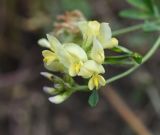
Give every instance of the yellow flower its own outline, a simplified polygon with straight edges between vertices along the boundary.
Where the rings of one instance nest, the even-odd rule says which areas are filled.
[[[57,60],[57,57],[55,53],[51,51],[47,50],[43,50],[45,51],[42,51],[42,54],[44,58],[43,60],[45,64],[46,62],[46,65],[50,65],[52,62],[53,61]]]
[[[100,75],[96,74],[92,76],[88,83],[88,88],[91,90],[95,89],[94,88],[98,89],[100,86],[104,86],[106,83],[105,79]]]
[[[91,59],[96,61],[97,63],[102,64],[104,61],[105,56],[104,55],[104,50],[102,46],[96,38],[94,38],[93,41],[93,46],[91,50],[90,55]]]
[[[118,40],[116,38],[112,38],[112,33],[108,23],[100,23],[96,21],[83,21],[78,23],[79,28],[82,33],[84,41],[85,41],[83,48],[87,48],[90,47],[90,46],[92,42],[94,37],[96,37],[99,41],[102,44],[103,48],[112,48],[118,45]]]
[[[64,67],[59,61],[58,57],[56,53],[56,46],[58,46],[61,44],[55,39],[51,37],[53,36],[47,35],[48,40],[43,38],[38,41],[39,45],[47,48],[51,50],[46,50],[42,51],[42,54],[44,58],[43,59],[45,68],[51,71],[65,71]]]
[[[70,76],[74,76],[78,75],[79,71],[80,73],[80,68],[82,67],[83,63],[82,61],[78,61],[73,63],[72,63],[69,68],[69,74]]]
[[[58,69],[58,65],[61,70],[61,67],[65,67],[65,69],[67,69],[70,76],[76,76],[79,72],[81,67],[86,60],[87,62],[87,55],[85,51],[78,45],[73,43],[69,43],[61,44],[54,36],[48,35],[47,34],[48,41],[49,39],[50,49],[54,51],[52,52],[48,50],[43,51],[44,61],[46,64],[45,68],[49,69],[56,66]]]
[[[46,50],[42,51],[42,54],[44,58],[43,59],[45,68],[51,71],[64,71],[65,70],[63,65],[59,62],[57,57],[55,53],[49,50]]]
[[[90,22],[84,21],[82,21],[78,23],[78,26],[80,30],[82,33],[84,42],[82,47],[85,49],[88,49],[90,46],[92,42],[93,38],[94,37],[98,35],[99,33],[100,24],[96,21],[88,21]]]
[[[49,42],[51,51],[47,51],[47,54],[45,50],[45,52],[42,52],[44,57],[44,62],[48,62],[47,63],[45,67],[48,69],[49,68],[53,69],[51,68],[57,67],[57,69],[61,69],[66,70],[70,64],[69,58],[70,56],[66,51],[64,48],[64,47],[54,36],[47,34],[47,38]]]
[[[87,62],[88,57],[87,59],[87,55],[83,49],[78,45],[71,43],[67,43],[69,44],[64,44],[64,48],[66,51],[70,56],[69,58],[70,64],[68,68],[69,68],[69,75],[74,76],[78,75],[79,72],[81,67],[86,60]]]
[[[102,65],[101,65],[97,63],[93,60],[89,60],[85,62],[81,68],[79,74],[78,75],[83,77],[84,78],[90,78],[92,75],[97,74],[103,73],[101,74],[105,73],[105,71]]]
[[[88,83],[88,87],[91,91],[95,86],[97,90],[100,86],[104,86],[106,83],[105,79],[100,75],[99,74],[103,73],[101,74],[105,73],[105,71],[102,65],[101,65],[97,63],[93,60],[87,60],[89,61],[85,62],[83,66],[82,66],[78,75],[83,77],[84,78],[90,78],[89,82]]]

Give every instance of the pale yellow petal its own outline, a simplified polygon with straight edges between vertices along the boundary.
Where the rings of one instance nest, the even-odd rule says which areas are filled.
[[[89,32],[92,32],[89,34],[91,34],[95,36],[97,36],[99,34],[100,24],[98,21],[90,21],[88,22]]]
[[[82,21],[78,23],[78,26],[81,32],[82,32],[83,37],[84,39],[86,35],[88,30],[88,25],[87,21]]]
[[[43,38],[39,40],[38,39],[38,44],[43,47],[50,48],[51,48],[51,46],[47,39]]]
[[[82,33],[83,37],[83,41],[84,41],[82,46],[84,49],[88,49],[91,45],[93,40],[93,37],[98,35],[99,33],[100,23],[96,21],[87,21],[89,22],[85,21],[83,21],[78,24],[78,25],[80,29],[80,30]]]
[[[43,52],[42,50],[42,54],[44,58],[43,60],[45,64],[46,62],[46,65],[50,65],[50,63],[51,63],[57,59],[56,54],[48,50],[44,50]]]
[[[64,48],[72,57],[72,58],[77,60],[77,59],[82,61],[86,61],[87,59],[87,55],[85,51],[78,45],[73,43],[67,43],[69,44],[64,44]]]
[[[103,47],[105,48],[105,44],[111,39],[112,35],[111,30],[108,23],[101,23],[100,28],[100,35],[99,33],[98,38]]]
[[[42,53],[43,57],[55,56],[55,53],[49,50],[43,50]]]
[[[100,28],[100,34],[99,35],[101,40],[107,41],[111,39],[112,35],[111,29],[108,23],[101,23]]]
[[[48,98],[50,102],[57,104],[59,104],[63,102],[69,98],[72,93],[73,92],[69,91],[65,90],[67,91],[63,93],[52,97]]]
[[[93,72],[91,72],[84,67],[82,65],[82,69],[81,67],[79,74],[78,72],[78,75],[83,77],[84,78],[90,78],[93,74]]]
[[[51,71],[55,71],[68,72],[65,70],[67,70],[62,64],[57,61],[53,61],[49,64],[44,63],[45,68]]]
[[[76,72],[74,64],[71,64],[69,68],[69,75],[72,76],[76,76],[77,73]]]
[[[99,84],[102,86],[105,86],[106,84],[106,80],[102,77],[104,76],[98,75],[99,80]]]
[[[106,43],[104,46],[104,48],[110,49],[111,48],[118,46],[118,40],[115,38],[113,38],[107,42]]]
[[[97,63],[93,60],[89,60],[85,62],[81,68],[79,74],[77,75],[84,77],[84,78],[88,78],[92,76],[94,74],[104,73],[105,71],[102,65],[101,65]]]
[[[84,63],[84,67],[91,72],[98,73],[104,73],[105,71],[102,65],[97,63],[93,60],[88,60],[88,61]]]
[[[71,57],[67,51],[61,46],[62,47],[57,48],[56,50],[56,54],[61,64],[63,64],[66,68],[70,68],[69,67],[71,63],[72,62]]]
[[[61,45],[61,44],[57,39],[57,38],[49,34],[47,34],[47,37],[51,46],[51,48],[53,51],[57,51],[55,50],[58,49]]]
[[[94,77],[90,78],[89,82],[88,83],[88,88],[91,90],[93,90],[95,86],[94,87],[93,78]]]
[[[66,51],[62,45],[54,36],[47,34],[47,37],[51,45],[51,46],[55,53],[58,58],[59,62],[65,66],[67,69],[69,67],[71,63],[70,56],[67,51]]]
[[[93,43],[93,47],[92,47],[90,55],[91,59],[95,60],[97,63],[102,64],[104,61],[104,56],[105,58],[104,53],[104,51],[102,46],[96,38],[94,38]]]
[[[51,97],[48,98],[50,102],[57,104],[59,104],[66,100],[68,96],[64,94],[63,95],[59,95]]]

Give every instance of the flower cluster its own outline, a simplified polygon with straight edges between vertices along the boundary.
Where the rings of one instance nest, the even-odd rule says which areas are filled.
[[[90,90],[97,89],[97,90],[102,86],[106,85],[106,81],[102,76],[105,72],[103,65],[105,58],[104,48],[105,49],[109,49],[117,46],[118,45],[118,41],[116,38],[112,38],[112,35],[111,30],[108,23],[100,23],[96,21],[81,21],[76,23],[76,25],[79,30],[81,34],[81,38],[79,43],[75,42],[74,41],[61,43],[56,37],[50,34],[47,34],[47,39],[43,38],[38,41],[38,43],[42,46],[47,48],[47,50],[43,50],[42,52],[44,64],[45,68],[51,71],[58,72],[60,72],[68,75],[71,77],[79,76],[85,79],[88,79],[88,87]],[[54,97],[54,102],[56,102]]]

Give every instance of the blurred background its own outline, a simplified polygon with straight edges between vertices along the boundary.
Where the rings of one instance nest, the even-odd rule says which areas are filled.
[[[125,0],[26,0],[1,0],[0,3],[0,135],[135,135],[135,132],[130,127],[117,113],[104,97],[101,97],[97,107],[91,108],[87,103],[88,97],[89,95],[85,93],[76,93],[67,101],[59,105],[54,105],[48,101],[48,95],[43,92],[42,87],[45,85],[53,85],[39,74],[42,71],[46,71],[43,66],[41,51],[42,49],[37,45],[37,40],[45,36],[45,33],[52,31],[54,22],[57,15],[62,14],[67,11],[78,9],[89,19],[95,19],[102,21],[109,22],[111,26],[112,30],[114,30],[136,24],[141,23],[142,22],[119,17],[119,11],[131,7]],[[160,58],[160,53],[158,52],[152,57],[153,58],[131,75],[112,84],[115,90],[122,98],[135,114],[141,119],[148,129],[152,131],[154,135],[160,135]],[[122,45],[144,55],[156,39],[156,33],[145,33],[141,31],[137,31],[117,37]],[[108,66],[106,78],[120,72],[124,71],[127,68],[114,66]]]

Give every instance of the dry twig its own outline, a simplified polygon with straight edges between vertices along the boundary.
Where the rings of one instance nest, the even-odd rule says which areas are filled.
[[[138,135],[152,135],[152,134],[144,125],[140,120],[130,109],[126,104],[119,96],[114,90],[114,89],[110,87],[106,90],[107,89],[103,89],[102,92],[103,96],[107,99],[112,106],[119,114],[131,127],[135,132],[137,132]]]

